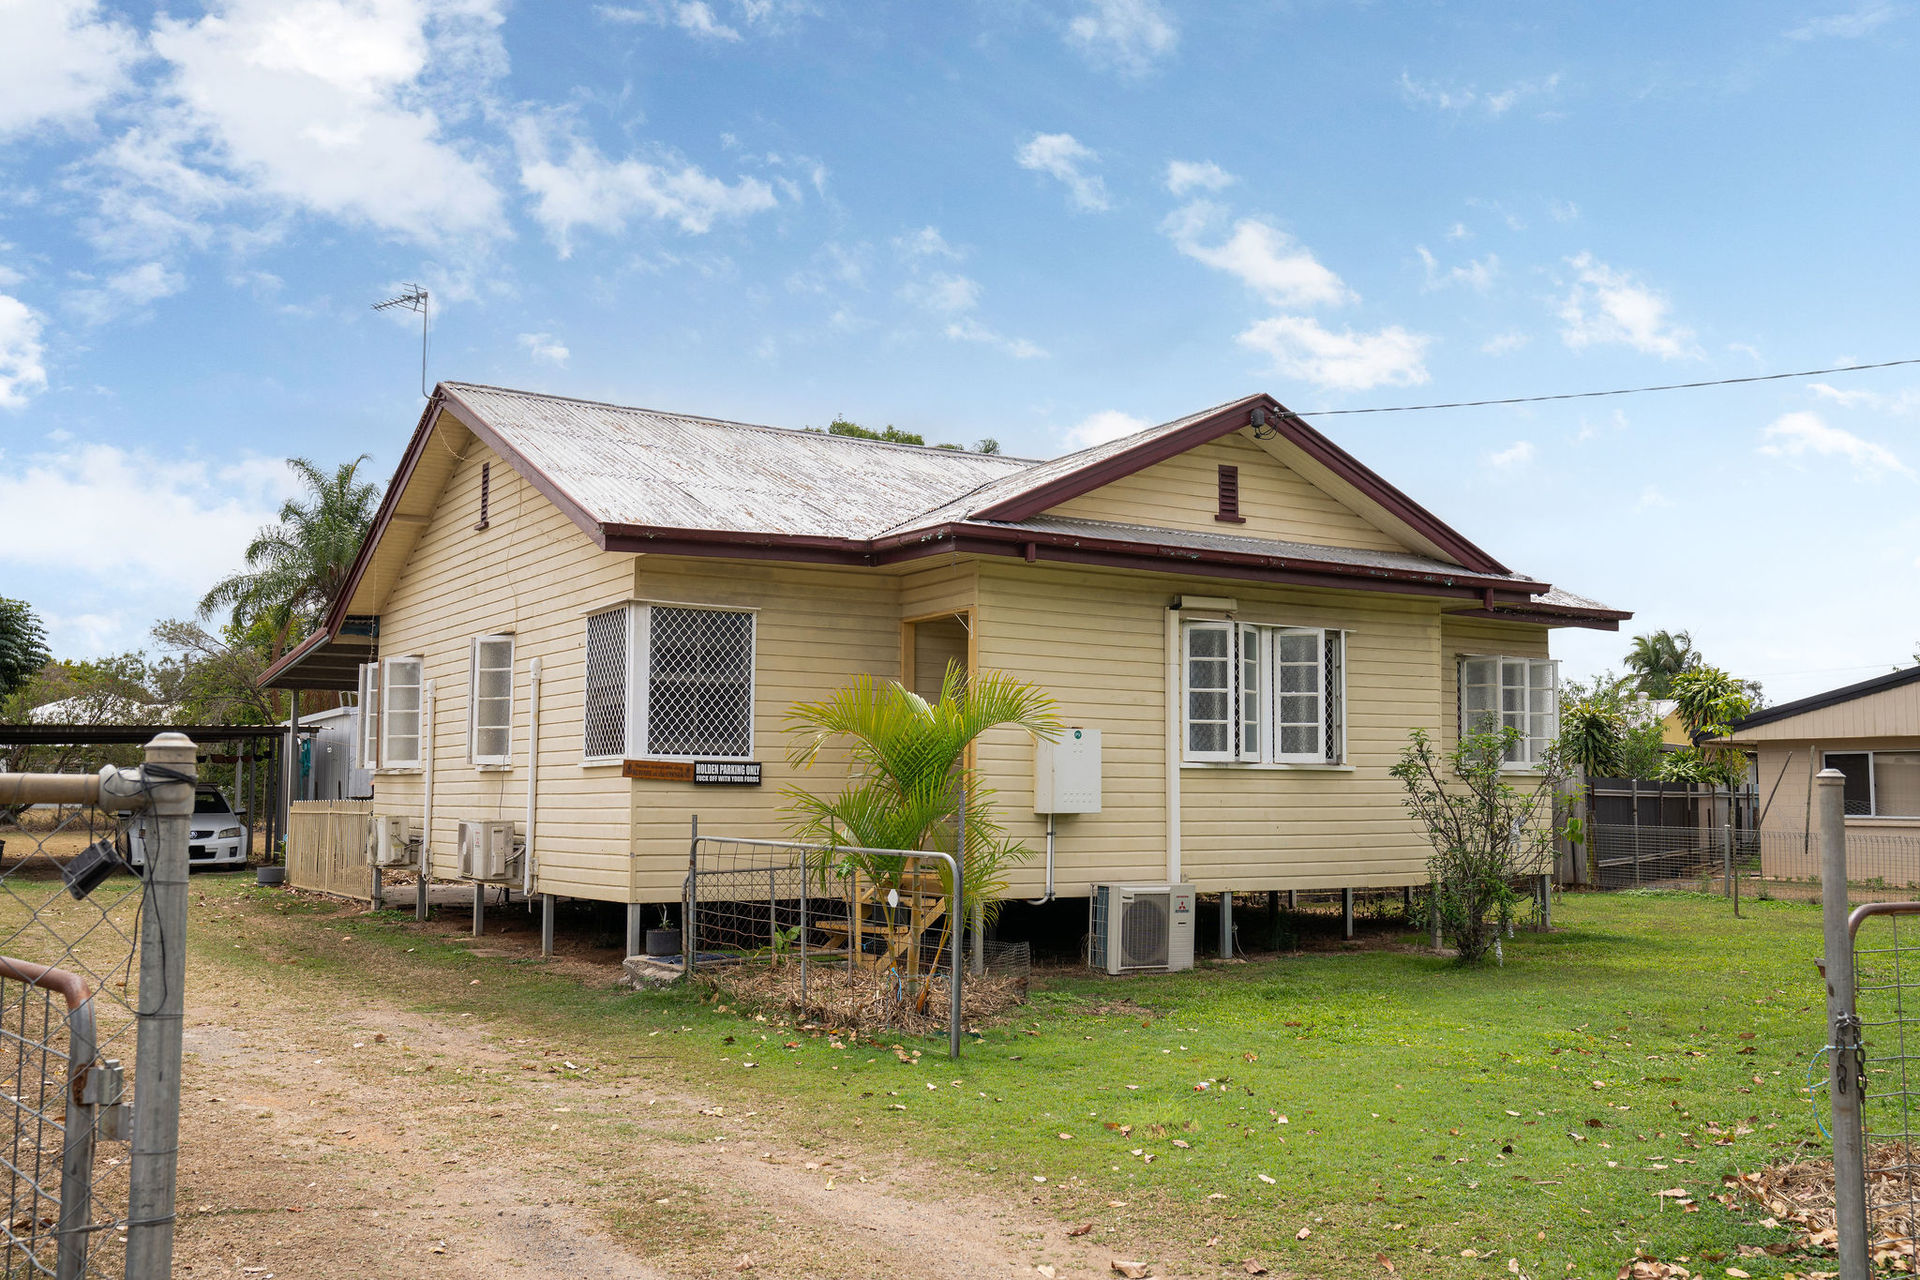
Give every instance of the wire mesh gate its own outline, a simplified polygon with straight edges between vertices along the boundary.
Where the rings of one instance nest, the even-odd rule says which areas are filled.
[[[124,1275],[131,1280],[158,1280],[171,1272],[184,976],[188,826],[193,805],[195,746],[179,734],[163,734],[148,745],[143,767],[102,770],[98,775],[0,774],[0,1165],[9,1189],[9,1207],[0,1228],[6,1276],[50,1276],[62,1280]],[[145,876],[131,874],[123,856],[139,845]]]
[[[829,994],[851,1000],[883,1024],[944,1015],[951,1057],[959,1056],[965,968],[960,959],[967,907],[963,874],[952,855],[936,851],[883,850],[694,834],[683,900],[682,958],[686,973],[751,967],[761,993],[797,1001],[803,1010],[825,1004]]]
[[[1847,921],[1853,956],[1853,1011],[1828,1051],[1842,1056],[1842,1068],[1858,1082],[1864,1199],[1870,1252],[1881,1262],[1904,1256],[1911,1266],[1920,1236],[1920,1124],[1920,1065],[1920,1029],[1920,902],[1871,903],[1853,910]]]

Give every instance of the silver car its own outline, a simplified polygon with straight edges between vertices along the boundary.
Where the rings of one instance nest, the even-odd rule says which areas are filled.
[[[246,827],[216,787],[202,786],[196,789],[194,809],[189,828],[189,868],[215,867],[240,868],[247,862]],[[130,863],[137,868],[145,864],[145,818],[137,821],[129,833],[128,856]]]

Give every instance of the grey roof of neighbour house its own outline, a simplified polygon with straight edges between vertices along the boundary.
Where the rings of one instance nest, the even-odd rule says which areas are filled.
[[[801,537],[872,538],[999,479],[1024,473],[1040,464],[1025,459],[874,441],[562,398],[471,384],[447,383],[449,396],[472,409],[520,455],[601,524],[764,533]]]

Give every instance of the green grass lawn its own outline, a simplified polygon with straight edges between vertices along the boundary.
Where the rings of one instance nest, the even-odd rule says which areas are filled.
[[[1751,902],[1738,920],[1721,899],[1690,895],[1568,895],[1556,906],[1557,933],[1512,939],[1505,968],[1462,969],[1421,949],[1418,937],[1130,980],[1048,974],[1013,1020],[969,1042],[958,1064],[933,1039],[844,1042],[762,1021],[686,992],[630,993],[589,985],[530,964],[469,956],[461,939],[427,939],[400,915],[340,915],[235,883],[200,880],[201,910],[233,917],[194,932],[195,954],[224,964],[261,965],[298,953],[303,981],[328,983],[568,1045],[610,1070],[661,1071],[661,1057],[692,1086],[783,1116],[804,1144],[908,1147],[922,1163],[916,1182],[1038,1201],[1063,1219],[1223,1265],[1254,1257],[1277,1273],[1384,1276],[1383,1256],[1399,1274],[1609,1277],[1638,1250],[1713,1276],[1734,1265],[1757,1278],[1832,1264],[1803,1257],[1740,1259],[1735,1247],[1789,1240],[1794,1232],[1757,1225],[1764,1212],[1715,1202],[1723,1179],[1821,1143],[1804,1092],[1809,1054],[1822,1043],[1816,906]],[[1697,1212],[1656,1192],[1686,1189]]]

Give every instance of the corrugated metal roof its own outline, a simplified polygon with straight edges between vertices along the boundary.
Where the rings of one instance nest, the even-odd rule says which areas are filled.
[[[1032,460],[855,439],[792,429],[732,422],[529,393],[473,384],[446,383],[448,390],[599,523],[807,537],[869,538],[992,481],[1036,467]]]

